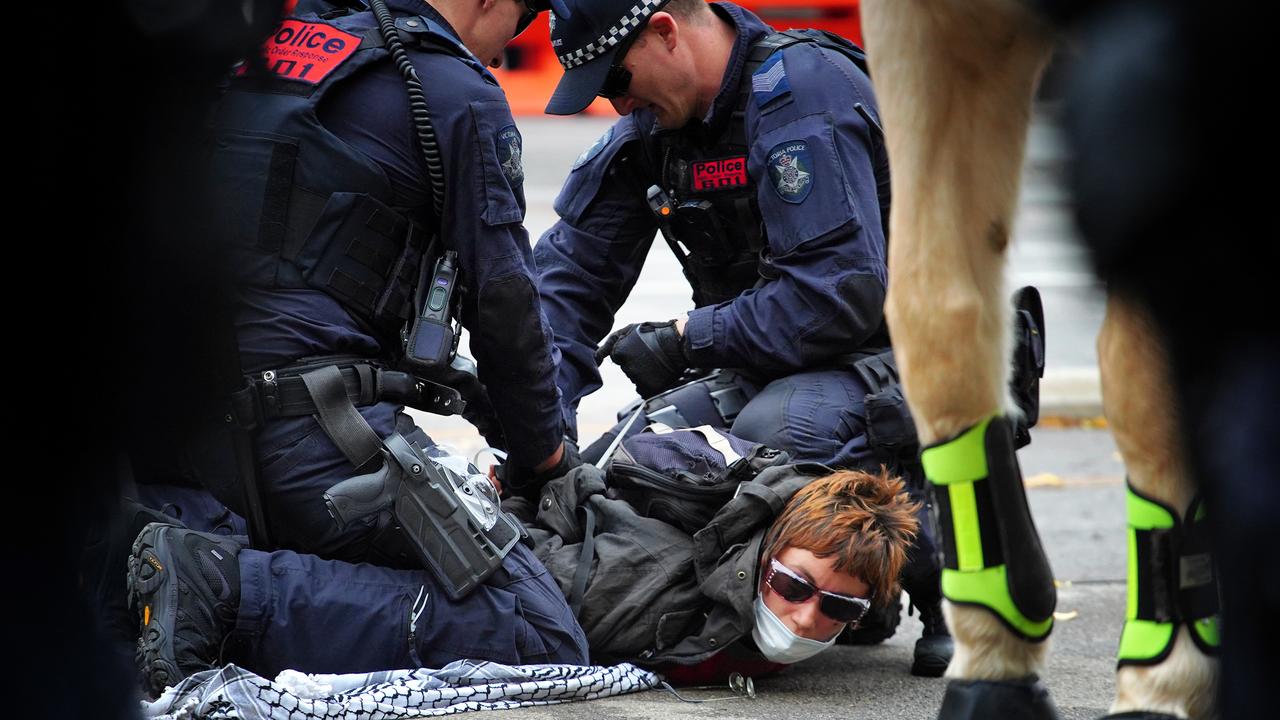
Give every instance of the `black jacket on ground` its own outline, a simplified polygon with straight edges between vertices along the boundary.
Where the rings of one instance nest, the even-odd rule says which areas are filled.
[[[703,528],[690,535],[663,521],[643,516],[627,502],[609,497],[604,472],[592,466],[583,466],[545,486],[535,506],[524,499],[511,499],[503,505],[526,521],[538,556],[570,598],[582,554],[587,508],[595,515],[594,549],[579,619],[587,635],[593,663],[633,662],[647,666],[668,662],[684,665],[697,664],[749,634],[753,627],[753,606],[764,533],[798,489],[832,471],[818,463],[770,467],[740,486],[739,493],[722,507]]]

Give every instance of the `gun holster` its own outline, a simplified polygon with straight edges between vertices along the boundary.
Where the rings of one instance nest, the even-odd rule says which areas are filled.
[[[464,465],[461,474],[449,469],[397,432],[382,440],[355,407],[343,371],[335,365],[323,365],[299,376],[318,423],[356,470],[365,473],[333,485],[324,495],[327,508],[341,528],[355,520],[388,510],[426,569],[433,573],[453,600],[465,596],[499,567],[506,555],[523,534],[521,524],[501,510],[496,491],[486,477]]]
[[[425,567],[441,582],[450,598],[456,600],[465,596],[494,572],[524,533],[521,523],[501,509],[497,493],[487,477],[477,472],[463,476],[430,457],[420,448],[396,432],[383,441],[383,462],[379,469],[371,473],[350,478],[331,487],[324,495],[327,508],[339,526],[390,508],[394,520]]]

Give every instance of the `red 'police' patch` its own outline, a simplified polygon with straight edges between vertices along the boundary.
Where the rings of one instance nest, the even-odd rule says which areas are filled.
[[[318,83],[354,53],[360,44],[360,38],[323,23],[313,23],[294,20],[284,20],[265,44],[263,50],[266,68],[273,73],[282,77],[314,84]]]
[[[748,178],[746,167],[747,160],[745,156],[734,156],[713,160],[699,161],[692,163],[693,191],[706,191],[733,188],[748,184]]]

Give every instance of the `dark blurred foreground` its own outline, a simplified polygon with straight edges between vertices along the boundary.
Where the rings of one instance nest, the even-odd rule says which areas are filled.
[[[1256,167],[1273,165],[1275,138],[1256,109],[1268,68],[1275,67],[1266,37],[1272,29],[1259,4],[1244,1],[1120,2],[1071,3],[1046,0],[1078,40],[1078,54],[1066,87],[1065,128],[1077,160],[1071,176],[1081,232],[1093,251],[1099,272],[1116,289],[1148,300],[1171,348],[1188,453],[1210,510],[1224,615],[1224,642],[1219,706],[1225,719],[1274,716],[1271,687],[1280,639],[1275,620],[1280,609],[1280,525],[1273,520],[1280,507],[1280,424],[1273,415],[1280,402],[1280,325],[1275,316],[1271,238],[1279,236],[1267,182],[1260,182]]]
[[[112,719],[137,717],[137,686],[132,660],[106,641],[101,621],[77,566],[83,546],[103,535],[110,505],[119,492],[126,449],[134,448],[133,462],[143,462],[149,448],[164,447],[213,404],[210,357],[225,336],[216,331],[220,288],[217,255],[199,232],[200,131],[203,109],[232,61],[248,53],[275,23],[278,3],[217,0],[134,0],[82,10],[80,40],[47,52],[58,64],[39,81],[41,176],[43,231],[30,241],[36,260],[22,273],[53,298],[41,296],[10,306],[21,325],[17,346],[36,361],[17,377],[20,441],[8,446],[27,449],[38,477],[22,483],[36,489],[34,501],[19,510],[26,530],[16,540],[20,558],[6,584],[21,607],[7,665],[18,670],[19,709],[7,716]],[[82,410],[91,423],[71,428],[64,406]]]

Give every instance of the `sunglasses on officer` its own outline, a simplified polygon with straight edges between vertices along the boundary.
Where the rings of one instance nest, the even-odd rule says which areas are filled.
[[[642,25],[636,28],[621,42],[599,92],[598,96],[610,100],[619,98],[627,93],[632,77],[632,73],[621,65],[631,46],[644,29],[646,25]]]
[[[802,603],[810,599],[816,593],[819,597],[819,611],[831,619],[843,623],[854,623],[861,619],[869,609],[871,604],[869,599],[837,594],[816,588],[812,583],[776,560],[772,558],[769,571],[765,578],[765,583],[776,593],[785,600],[792,603]]]
[[[515,32],[515,36],[518,36],[532,24],[540,12],[550,9],[550,4],[549,0],[519,0],[525,9],[518,21]]]

